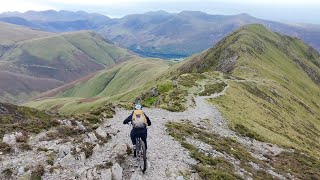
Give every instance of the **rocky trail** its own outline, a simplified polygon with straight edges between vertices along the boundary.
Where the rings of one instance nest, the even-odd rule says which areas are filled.
[[[206,129],[221,136],[235,139],[247,149],[253,157],[260,159],[264,159],[265,154],[277,155],[284,150],[269,143],[260,142],[246,137],[239,136],[233,131],[229,129],[226,121],[217,108],[209,104],[205,99],[215,98],[224,94],[228,86],[226,86],[222,92],[208,96],[200,96],[194,97],[195,106],[190,107],[184,112],[171,112],[161,109],[154,109],[144,108],[145,113],[150,117],[152,124],[148,129],[148,169],[143,175],[138,166],[137,161],[130,153],[131,142],[129,137],[130,129],[129,125],[123,125],[123,120],[130,115],[131,111],[120,109],[116,109],[116,113],[112,119],[104,119],[95,132],[87,133],[79,140],[75,138],[67,140],[60,139],[44,140],[48,132],[41,133],[29,139],[32,150],[6,155],[1,155],[0,168],[1,173],[10,170],[12,179],[28,179],[32,176],[34,172],[30,170],[30,165],[42,164],[43,169],[42,176],[43,179],[130,179],[134,180],[143,179],[201,179],[191,166],[198,163],[189,156],[189,152],[185,149],[167,133],[165,124],[170,121],[177,122],[188,120],[198,127],[207,127]],[[208,147],[205,143],[191,139],[190,138],[189,142],[200,150],[209,152],[213,156],[222,156],[234,165],[236,173],[241,176],[246,171],[238,166],[239,162],[234,158]],[[89,146],[85,142],[93,144],[91,156],[86,157],[86,152],[84,147]],[[281,179],[285,179],[282,175],[278,174],[270,167],[267,171],[276,178]],[[101,143],[98,137],[106,138],[111,137],[106,143]],[[84,128],[82,124],[77,121],[77,127]],[[62,123],[71,125],[68,119],[62,122]],[[259,169],[258,165],[252,164],[252,165]],[[50,157],[52,162],[49,162]],[[2,179],[5,179],[2,174]]]

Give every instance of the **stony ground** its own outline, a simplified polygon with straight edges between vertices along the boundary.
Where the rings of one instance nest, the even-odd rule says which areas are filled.
[[[0,163],[1,179],[29,179],[35,176],[36,165],[40,164],[43,168],[43,172],[40,172],[43,179],[135,179],[200,179],[198,175],[190,167],[198,162],[191,158],[186,150],[166,132],[165,124],[170,121],[180,122],[178,121],[188,120],[199,126],[207,127],[207,129],[222,136],[234,138],[246,148],[255,158],[264,159],[263,154],[270,154],[275,155],[284,150],[274,145],[239,136],[234,132],[228,128],[226,121],[222,116],[218,109],[207,103],[206,99],[213,98],[223,95],[224,91],[207,97],[195,97],[195,104],[187,109],[185,112],[171,112],[161,109],[144,109],[145,113],[150,117],[152,124],[148,129],[148,168],[145,174],[142,174],[137,164],[137,160],[128,154],[131,144],[129,136],[130,128],[128,125],[123,125],[123,120],[132,112],[121,109],[116,109],[116,115],[111,119],[104,119],[98,128],[94,132],[82,134],[80,140],[76,136],[66,140],[57,138],[50,140],[45,139],[47,132],[42,133],[30,138],[28,142],[31,146],[33,150],[25,151],[21,151],[16,148],[15,153],[8,155],[1,155]],[[206,144],[191,139],[189,142],[200,149],[210,151],[217,156],[222,156],[232,163],[235,167],[236,174],[241,175],[244,170],[237,166],[237,160],[212,149],[206,149]],[[92,155],[87,158],[83,147],[85,142],[92,144]],[[268,172],[278,179],[285,179],[282,176],[274,172],[271,167]],[[110,136],[109,142],[101,143],[101,137],[106,139]],[[66,120],[61,123],[72,126],[68,120]],[[77,124],[78,128],[82,125]],[[51,162],[47,161],[51,158]]]

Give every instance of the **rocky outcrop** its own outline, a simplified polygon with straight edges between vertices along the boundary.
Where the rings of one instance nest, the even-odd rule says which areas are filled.
[[[117,162],[115,165],[113,165],[111,169],[113,170],[111,170],[112,172],[112,178],[115,180],[122,180],[123,172],[123,170]]]
[[[23,133],[19,132],[17,132],[10,134],[6,134],[3,136],[3,140],[1,140],[5,143],[10,144],[8,145],[12,145],[16,144],[18,138],[19,139],[20,139],[24,136]]]

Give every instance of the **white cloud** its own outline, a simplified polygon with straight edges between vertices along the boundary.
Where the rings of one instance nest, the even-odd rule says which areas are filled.
[[[318,0],[285,0],[229,0],[228,2],[242,3],[253,4],[259,4],[280,5],[289,5],[287,6],[294,5],[315,5],[320,4],[320,1]]]
[[[30,10],[42,10],[55,9],[54,7],[50,6],[47,4],[40,3],[36,2],[27,1],[17,0],[10,0],[6,1],[2,1],[1,4],[0,8],[0,12],[12,11],[16,11],[23,12]]]
[[[298,0],[226,0],[228,1],[222,0],[40,0],[43,1],[54,3],[68,4],[81,5],[90,5],[94,6],[97,5],[108,5],[121,4],[128,3],[126,4],[145,3],[151,4],[154,3],[173,3],[194,2],[195,4],[202,3],[213,3],[218,2],[229,3],[250,4],[273,4],[278,5],[276,4],[299,5],[313,5],[320,4],[320,0],[302,0],[304,1]]]

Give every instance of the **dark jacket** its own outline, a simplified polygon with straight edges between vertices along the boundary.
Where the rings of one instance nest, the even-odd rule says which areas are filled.
[[[126,118],[123,122],[123,124],[127,124],[132,121],[132,117],[134,112],[134,110],[131,115]],[[147,125],[150,126],[151,126],[151,122],[148,116],[144,113],[145,116],[147,121]],[[143,128],[141,129],[145,129],[147,128]]]

